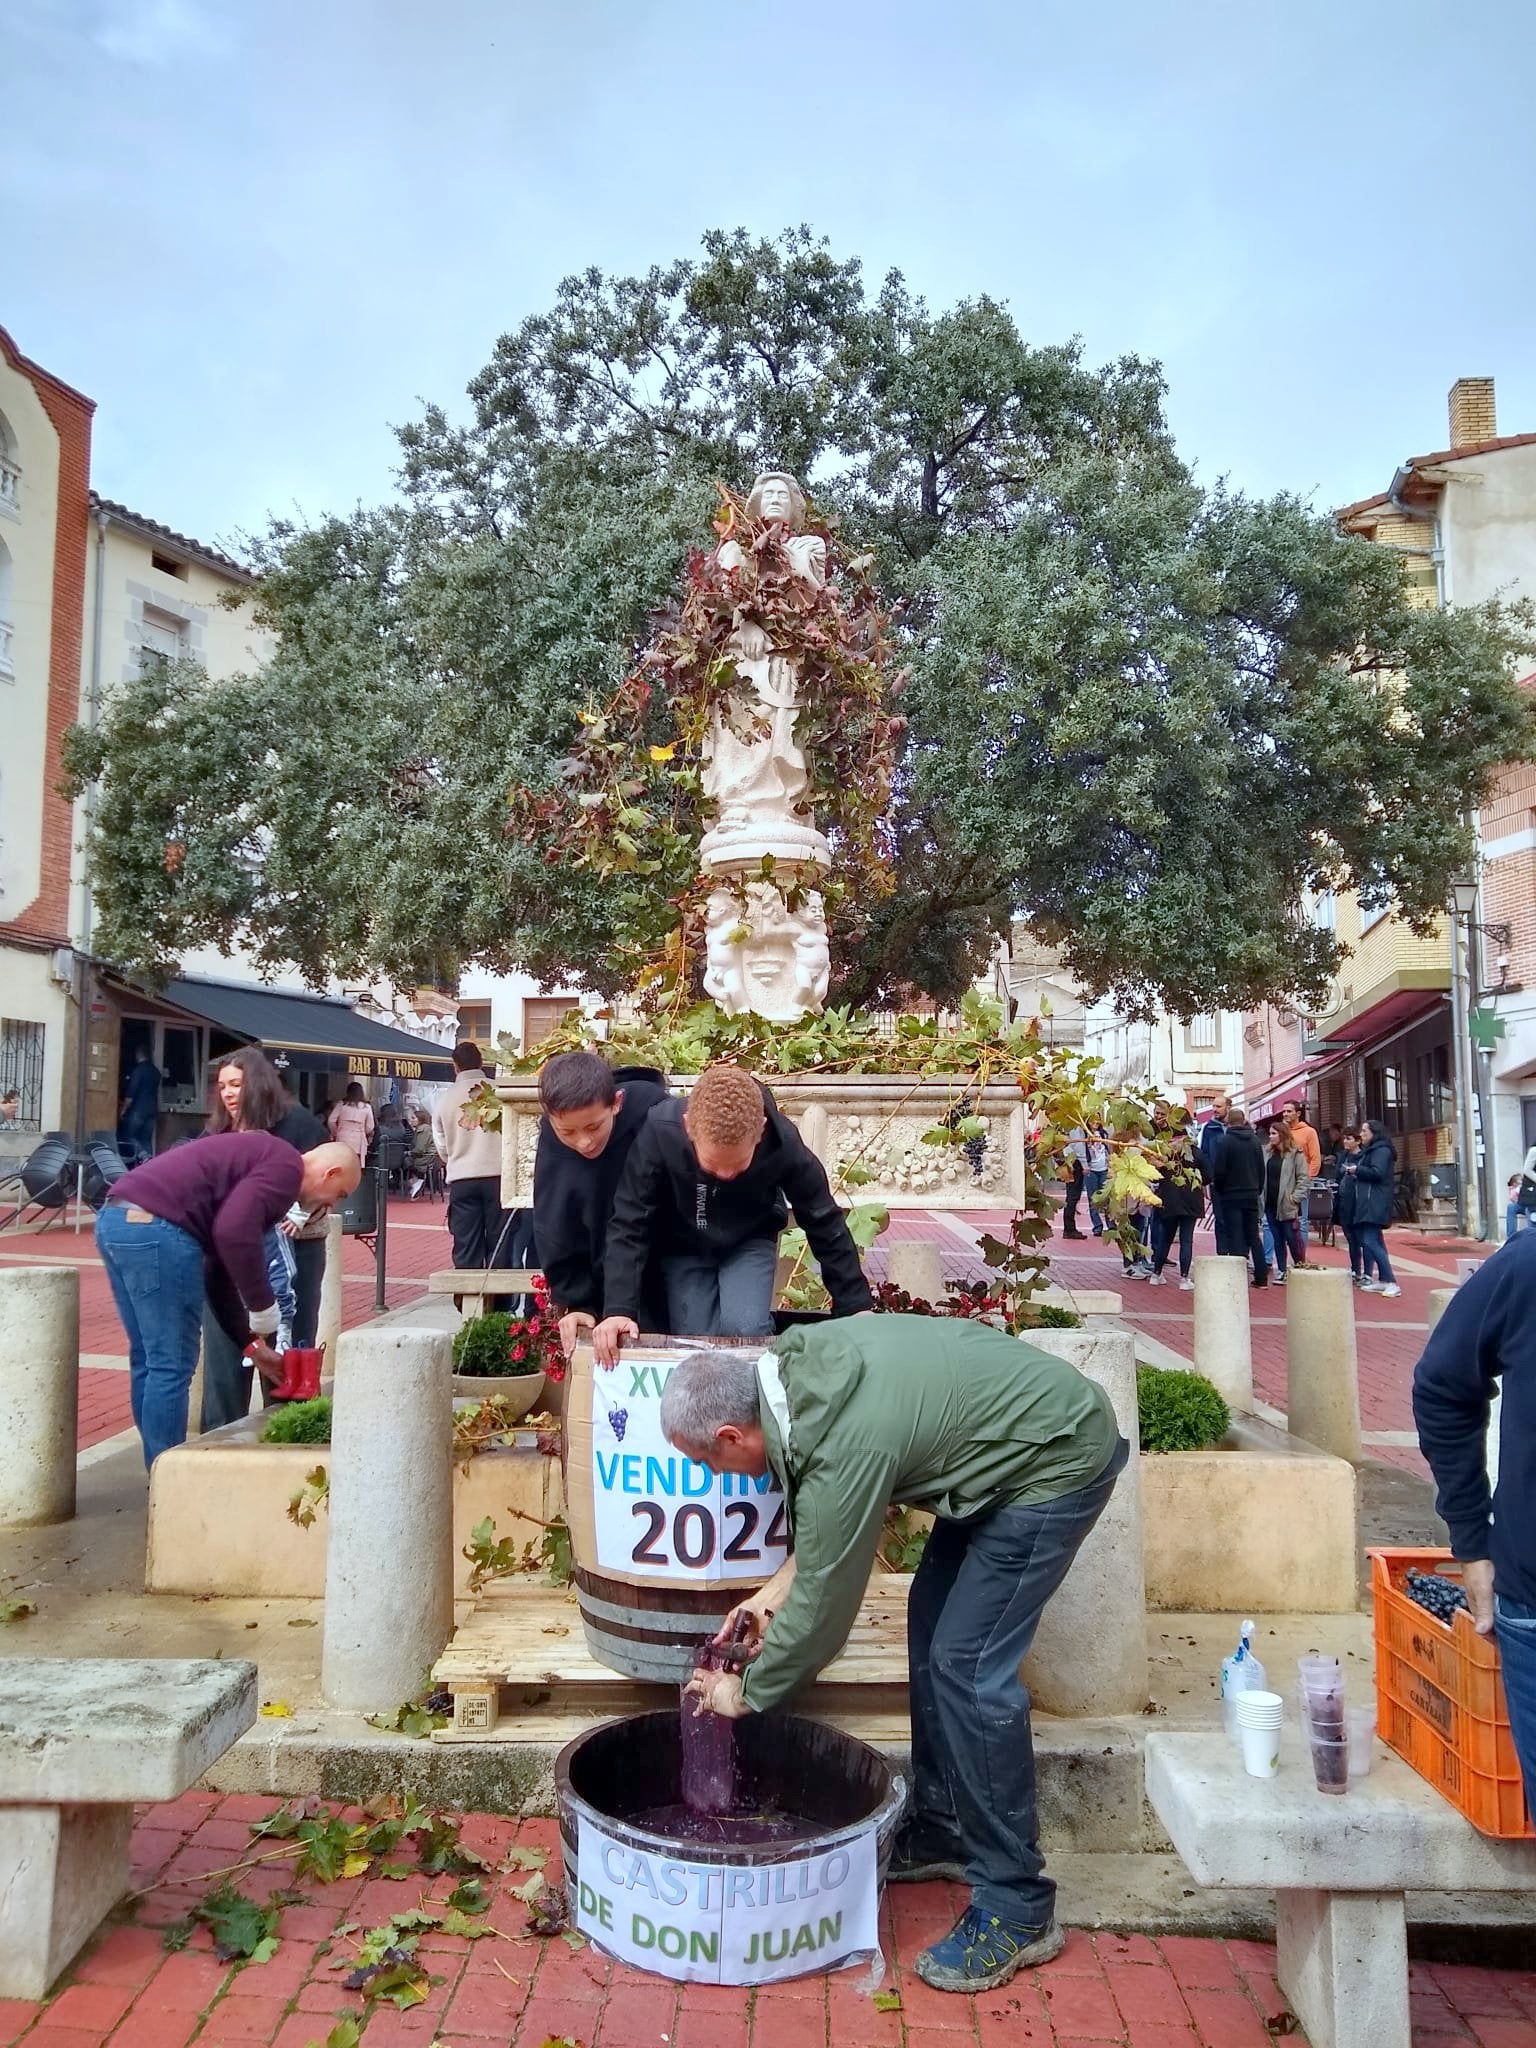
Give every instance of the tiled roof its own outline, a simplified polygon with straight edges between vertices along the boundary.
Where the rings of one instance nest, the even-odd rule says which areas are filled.
[[[201,560],[239,581],[255,582],[255,574],[249,567],[216,548],[180,533],[117,502],[105,499],[93,491],[91,495],[92,511],[106,513],[109,520],[130,526],[144,534],[165,542],[173,549]]]
[[[1429,496],[1437,487],[1434,481],[1423,476],[1422,472],[1446,464],[1518,447],[1536,444],[1536,432],[1497,437],[1459,447],[1442,450],[1409,458],[1398,473],[1411,472],[1403,490],[1420,496]],[[1370,511],[1391,505],[1391,492],[1381,492],[1341,508],[1334,515],[1336,521],[1343,523]]]

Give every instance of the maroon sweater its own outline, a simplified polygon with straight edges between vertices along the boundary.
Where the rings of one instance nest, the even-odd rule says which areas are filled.
[[[275,1305],[263,1245],[263,1234],[281,1220],[298,1197],[303,1171],[303,1156],[285,1141],[265,1132],[231,1132],[180,1145],[129,1171],[111,1187],[112,1202],[140,1209],[191,1234],[205,1252],[210,1305],[232,1338],[249,1342],[249,1322],[241,1307],[260,1312]]]

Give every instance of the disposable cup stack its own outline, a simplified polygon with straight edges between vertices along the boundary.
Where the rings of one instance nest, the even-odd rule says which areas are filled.
[[[1249,1690],[1236,1695],[1236,1718],[1245,1771],[1256,1778],[1274,1777],[1278,1767],[1283,1701],[1280,1694],[1265,1690]]]

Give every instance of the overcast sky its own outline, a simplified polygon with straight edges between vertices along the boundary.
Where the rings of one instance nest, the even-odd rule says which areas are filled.
[[[1530,117],[1536,14],[1528,0],[1151,0],[836,0],[824,6],[699,6],[688,0],[433,0],[0,0],[0,318],[20,348],[97,400],[94,477],[98,490],[202,539],[226,539],[273,511],[315,514],[386,494],[396,453],[389,429],[429,398],[455,409],[498,334],[547,304],[560,277],[591,264],[627,272],[694,251],[706,227],[811,225],[877,279],[895,265],[935,308],[984,291],[1007,301],[1028,339],[1080,337],[1094,363],[1137,351],[1165,364],[1174,430],[1203,475],[1259,492],[1292,487],[1329,506],[1385,487],[1398,460],[1445,445],[1445,391],[1458,374],[1495,374],[1501,431],[1536,429],[1536,190]]]

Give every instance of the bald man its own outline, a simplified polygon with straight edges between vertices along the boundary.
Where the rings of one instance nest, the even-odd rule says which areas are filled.
[[[276,1379],[282,1363],[269,1341],[277,1331],[278,1311],[267,1270],[263,1238],[296,1204],[310,1212],[333,1208],[356,1189],[362,1169],[355,1153],[345,1144],[328,1143],[303,1153],[268,1132],[229,1132],[173,1148],[127,1173],[115,1185],[96,1222],[97,1243],[129,1342],[131,1409],[143,1442],[146,1467],[163,1451],[186,1438],[189,1387],[195,1370],[205,1300],[265,1378]]]

